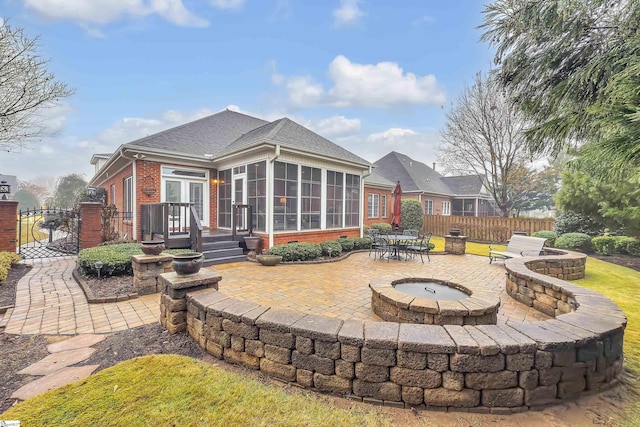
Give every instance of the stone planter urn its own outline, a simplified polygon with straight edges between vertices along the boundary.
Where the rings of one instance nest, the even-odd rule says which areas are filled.
[[[249,251],[247,256],[251,259],[254,259],[256,256],[256,251],[258,248],[262,239],[260,237],[252,236],[248,236],[250,237],[245,237],[244,240],[246,246]]]
[[[143,253],[148,256],[156,256],[160,254],[165,248],[165,244],[164,240],[149,240],[141,242],[141,248]]]
[[[282,256],[272,255],[259,255],[255,258],[259,263],[265,266],[274,266],[278,264],[282,261]]]
[[[199,271],[203,264],[203,254],[198,252],[186,252],[188,253],[175,254],[173,259],[172,266],[177,275],[183,277],[196,275]]]
[[[449,231],[449,235],[454,237],[458,237],[459,236],[461,231],[460,228],[450,228]]]

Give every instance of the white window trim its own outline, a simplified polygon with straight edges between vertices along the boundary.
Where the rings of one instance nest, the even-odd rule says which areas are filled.
[[[428,215],[433,215],[434,211],[434,204],[432,199],[425,199],[425,214]],[[429,214],[427,207],[430,202],[431,206],[431,211]]]
[[[382,210],[382,214],[381,217],[383,218],[387,218],[387,195],[381,195],[381,199],[380,206]]]
[[[367,206],[367,217],[370,218],[379,218],[380,216],[380,194],[376,193],[369,193],[368,195]],[[369,215],[369,208],[370,204],[369,199],[370,197],[373,203],[371,211],[371,215]],[[377,198],[377,203],[376,201]]]
[[[442,204],[442,215],[445,216],[450,216],[451,214],[451,202],[447,201],[443,201]]]

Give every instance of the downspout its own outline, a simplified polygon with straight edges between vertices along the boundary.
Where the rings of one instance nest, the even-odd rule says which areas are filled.
[[[281,153],[281,148],[280,144],[276,144],[275,149],[275,154],[269,161],[270,164],[268,170],[268,199],[268,215],[267,219],[268,233],[268,238],[269,248],[274,247],[273,213],[274,207],[273,205],[274,189],[273,187],[274,177],[273,171],[274,171],[273,165],[276,160],[280,157]]]
[[[138,211],[137,206],[137,157],[133,156],[131,157],[127,157],[123,148],[120,148],[120,154],[122,158],[128,159],[132,161],[132,203],[133,207],[132,218],[132,228],[135,236],[135,240],[138,241],[137,215]]]
[[[364,184],[364,179],[372,174],[372,167],[370,164],[368,171],[363,173],[361,176],[361,191],[360,214],[360,238],[364,237],[364,199],[365,195]]]

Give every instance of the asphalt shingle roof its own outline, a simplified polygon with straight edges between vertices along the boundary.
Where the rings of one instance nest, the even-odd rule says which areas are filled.
[[[299,124],[285,117],[265,125],[247,133],[236,140],[228,146],[220,153],[221,155],[228,154],[248,148],[266,141],[279,144],[284,147],[287,147],[337,159],[344,160],[369,166],[369,162]]]
[[[374,163],[376,167],[377,172],[389,180],[394,181],[400,181],[403,192],[412,192],[419,191],[428,193],[443,194],[452,194],[451,190],[442,180],[443,176],[423,163],[416,161],[405,155],[393,151]]]
[[[396,183],[391,181],[383,176],[377,169],[378,168],[374,168],[372,171],[371,175],[368,176],[364,179],[366,184],[367,183],[381,185],[392,187],[394,187]]]
[[[226,110],[204,118],[142,138],[124,145],[131,148],[140,147],[170,151],[177,153],[201,156],[205,154],[212,154],[214,158],[219,156],[231,154],[267,142],[311,153],[365,165],[371,164],[367,161],[308,129],[286,118],[270,122],[233,111]]]
[[[483,185],[483,175],[469,175],[467,176],[462,176],[442,177],[442,179],[448,187],[452,190],[455,195],[477,195],[482,191]]]
[[[218,113],[133,141],[124,145],[124,147],[142,147],[159,149],[179,153],[194,155],[212,154],[216,156],[226,147],[244,134],[269,123],[264,120],[229,110],[225,110]]]

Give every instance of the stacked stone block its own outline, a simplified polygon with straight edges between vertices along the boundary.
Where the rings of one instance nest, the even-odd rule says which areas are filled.
[[[187,299],[187,293],[204,290],[212,288],[216,290],[221,277],[211,270],[203,270],[195,276],[188,277],[182,276],[178,276],[175,272],[163,273],[158,276],[158,280],[162,294],[160,304],[160,323],[172,334],[185,331],[190,323],[195,332],[197,328],[193,321],[195,316],[196,320],[204,319],[205,315],[198,312],[194,309],[188,310]],[[217,294],[213,294],[207,298],[213,298]]]
[[[230,297],[215,290],[220,277],[211,272],[205,277],[177,280],[172,272],[160,275],[163,285],[161,321],[171,333],[186,330],[190,336],[215,357],[263,372],[282,381],[371,403],[402,407],[419,407],[491,413],[512,413],[559,403],[586,393],[596,392],[615,385],[622,368],[622,344],[626,317],[609,299],[566,282],[561,292],[573,293],[579,308],[548,321],[493,325],[440,325],[344,320],[283,309],[270,308]]]
[[[578,306],[572,291],[575,287],[568,284],[563,280],[572,280],[584,277],[586,255],[573,252],[566,252],[565,255],[548,256],[541,258],[524,262],[512,259],[504,262],[507,270],[506,290],[510,296],[525,305],[534,307],[539,311],[553,317],[572,312]]]
[[[467,236],[457,236],[445,235],[445,252],[449,254],[458,255],[464,255],[466,252],[466,244]]]
[[[145,295],[155,293],[160,291],[161,285],[158,279],[161,274],[173,271],[172,265],[173,255],[161,255],[156,256],[138,255],[132,256],[133,284],[134,290],[140,295]]]

